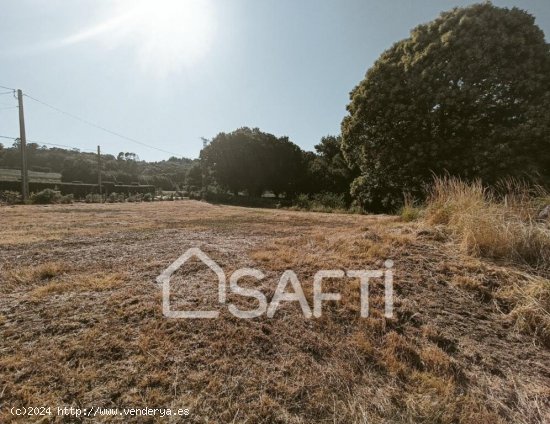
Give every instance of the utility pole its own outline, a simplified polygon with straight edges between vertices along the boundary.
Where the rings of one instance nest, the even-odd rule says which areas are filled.
[[[26,143],[26,137],[24,117],[23,100],[23,96],[22,92],[19,88],[17,91],[18,99],[19,116],[20,134],[21,163],[21,174],[22,188],[21,190],[24,203],[28,200],[29,192],[27,163],[26,152],[27,154]]]
[[[97,148],[98,162],[98,182],[100,199],[100,203],[104,202],[103,201],[102,194],[102,187],[101,168],[101,154],[100,147],[98,144]]]

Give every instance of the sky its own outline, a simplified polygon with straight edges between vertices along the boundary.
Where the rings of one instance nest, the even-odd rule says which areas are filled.
[[[0,85],[20,89],[29,96],[146,145],[113,135],[24,97],[27,138],[33,141],[71,146],[84,150],[94,150],[98,144],[104,153],[133,152],[145,161],[162,160],[172,156],[197,158],[202,146],[201,136],[210,140],[220,132],[229,132],[243,126],[256,127],[279,136],[287,136],[304,150],[312,150],[322,137],[339,133],[351,90],[359,83],[380,54],[395,42],[407,37],[411,28],[436,18],[442,11],[476,2],[455,0],[76,0],[0,0]],[[493,0],[497,6],[522,8],[533,14],[549,41],[550,27],[550,0]],[[0,96],[0,135],[17,137],[19,133],[17,101],[8,93]],[[0,142],[10,146],[10,139]]]

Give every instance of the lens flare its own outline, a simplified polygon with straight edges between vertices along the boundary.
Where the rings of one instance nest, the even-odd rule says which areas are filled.
[[[162,76],[180,71],[185,68],[195,65],[205,57],[212,46],[215,30],[215,23],[212,5],[209,0],[117,0],[104,10],[100,22],[65,38],[61,42],[62,46],[91,41],[99,42],[103,47],[112,49],[129,48],[135,52],[137,61],[143,69]]]

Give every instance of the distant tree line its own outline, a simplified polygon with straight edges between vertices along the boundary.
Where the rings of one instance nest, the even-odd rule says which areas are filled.
[[[149,184],[165,190],[175,190],[182,187],[186,184],[187,173],[195,161],[185,158],[172,157],[168,160],[156,162],[148,162],[140,160],[134,152],[120,152],[116,157],[109,154],[101,154],[102,170],[102,180],[119,184]],[[54,147],[50,148],[33,143],[27,143],[27,161],[29,169],[34,171],[60,173],[62,182],[79,182],[91,184],[96,184],[98,180],[97,154]],[[0,168],[9,168],[18,169],[21,165],[19,143],[15,142],[12,147],[5,147],[0,144]]]
[[[340,148],[340,137],[327,136],[315,147],[316,152],[305,152],[286,137],[277,137],[257,129],[241,128],[231,133],[219,133],[202,151],[198,160],[172,158],[158,162],[144,162],[131,152],[120,152],[116,157],[112,155],[101,155],[103,182],[111,181],[120,184],[149,184],[164,190],[185,190],[199,197],[208,192],[227,193],[248,197],[259,197],[268,193],[274,196],[291,200],[298,194],[329,192],[341,194],[350,202],[349,189],[350,184],[356,174],[349,169]],[[29,142],[27,153],[29,170],[60,173],[62,182],[97,183],[97,154],[42,146]],[[20,155],[19,142],[10,147],[0,146],[0,168],[20,168]]]

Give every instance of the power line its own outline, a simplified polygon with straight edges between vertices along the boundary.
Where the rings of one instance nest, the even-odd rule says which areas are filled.
[[[28,98],[60,113],[68,116],[74,119],[93,127],[108,133],[137,144],[165,153],[172,155],[178,156],[182,156],[182,155],[153,146],[142,142],[133,138],[126,136],[122,134],[108,129],[100,125],[94,123],[86,119],[80,117],[71,113],[67,112],[31,96],[27,94],[23,94]]]
[[[36,141],[34,140],[26,140],[29,142],[38,144],[43,145],[57,147],[75,150],[78,150],[84,152],[90,152],[95,153],[95,150],[79,148],[78,147],[70,146],[59,144],[48,143]]]
[[[0,88],[13,91],[15,91],[17,90],[13,88],[0,85]]]
[[[12,91],[9,91],[0,93],[0,95],[12,94],[14,93],[13,89]]]

